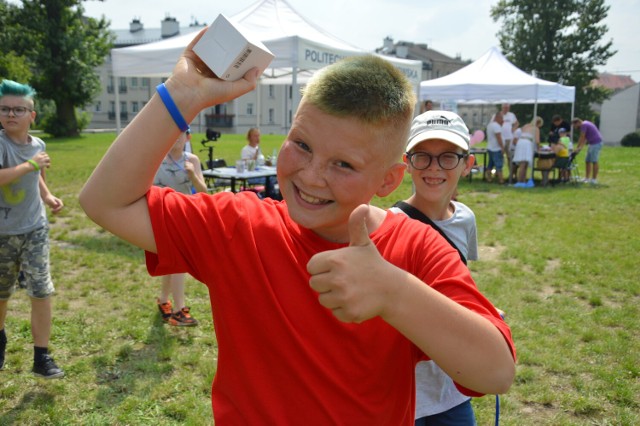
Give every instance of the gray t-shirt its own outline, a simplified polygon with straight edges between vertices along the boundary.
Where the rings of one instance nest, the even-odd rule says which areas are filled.
[[[192,194],[192,190],[193,186],[185,169],[185,164],[188,154],[184,151],[178,160],[174,160],[167,155],[161,164],[155,176],[153,185],[161,187],[168,187],[184,194]]]
[[[18,235],[27,233],[47,225],[47,218],[45,208],[40,196],[39,185],[40,172],[31,172],[5,185],[0,188],[0,235]],[[0,130],[0,168],[9,168],[14,167],[25,162],[41,151],[45,151],[45,143],[39,138],[30,136],[27,144],[16,144],[7,136],[4,130]]]

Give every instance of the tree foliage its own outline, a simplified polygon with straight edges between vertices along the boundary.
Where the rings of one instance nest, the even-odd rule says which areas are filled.
[[[104,19],[97,20],[83,16],[84,11],[81,0],[23,0],[21,5],[13,5],[2,1],[0,8],[0,22],[4,23],[3,28],[11,28],[6,38],[10,50],[17,57],[24,59],[32,74],[27,82],[37,90],[39,98],[52,100],[55,105],[55,116],[45,120],[49,124],[45,130],[56,136],[73,136],[79,134],[80,124],[76,115],[76,108],[86,106],[100,93],[101,85],[95,68],[103,63],[113,44],[113,36],[108,30],[109,23]]]
[[[610,95],[608,90],[591,86],[591,81],[599,76],[596,67],[606,65],[608,59],[616,53],[612,48],[612,40],[606,41],[605,37],[608,29],[602,22],[606,17],[610,7],[602,0],[499,0],[497,4],[491,8],[491,17],[495,22],[502,21],[502,26],[497,35],[502,50],[506,57],[518,67],[528,72],[535,71],[537,77],[567,85],[576,87],[576,108],[575,115],[587,119],[594,119],[594,114],[590,107],[590,103],[600,103]],[[566,118],[570,115],[570,106],[542,105],[539,109],[539,113],[549,124],[552,113],[562,108],[561,115]]]
[[[0,80],[7,78],[16,81],[30,81],[32,74],[25,57],[18,54],[12,49],[13,41],[18,35],[14,26],[10,25],[15,19],[11,14],[15,12],[15,8],[11,8],[4,0],[0,1],[0,34],[0,46],[2,46],[2,54],[0,54]]]

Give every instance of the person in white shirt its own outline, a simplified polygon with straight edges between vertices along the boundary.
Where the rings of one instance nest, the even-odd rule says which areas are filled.
[[[498,183],[503,184],[504,180],[502,171],[504,162],[504,157],[505,149],[502,137],[502,131],[503,119],[502,112],[497,112],[492,120],[487,127],[487,150],[489,158],[489,163],[486,171],[485,172],[485,180],[492,181],[491,171],[495,168],[495,173],[498,180]]]
[[[519,126],[518,120],[515,114],[510,111],[510,103],[503,103],[501,107],[502,117],[503,115],[502,137],[507,157],[510,176],[512,172],[512,167],[513,151],[512,145],[515,131]]]
[[[247,138],[248,144],[244,146],[241,152],[241,159],[246,160],[255,160],[257,164],[264,164],[264,156],[261,151],[259,146],[260,142],[260,130],[254,127],[250,128],[247,134]]]

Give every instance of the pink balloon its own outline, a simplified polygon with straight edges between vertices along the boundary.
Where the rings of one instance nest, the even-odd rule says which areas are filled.
[[[470,145],[472,146],[484,140],[485,136],[485,133],[481,130],[476,130],[473,134],[470,139]]]

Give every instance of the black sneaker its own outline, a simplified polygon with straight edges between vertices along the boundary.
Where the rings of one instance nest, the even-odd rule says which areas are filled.
[[[55,363],[53,359],[49,354],[44,354],[39,362],[34,362],[33,372],[36,376],[41,377],[46,379],[59,378],[64,377],[64,371],[59,368]]]

